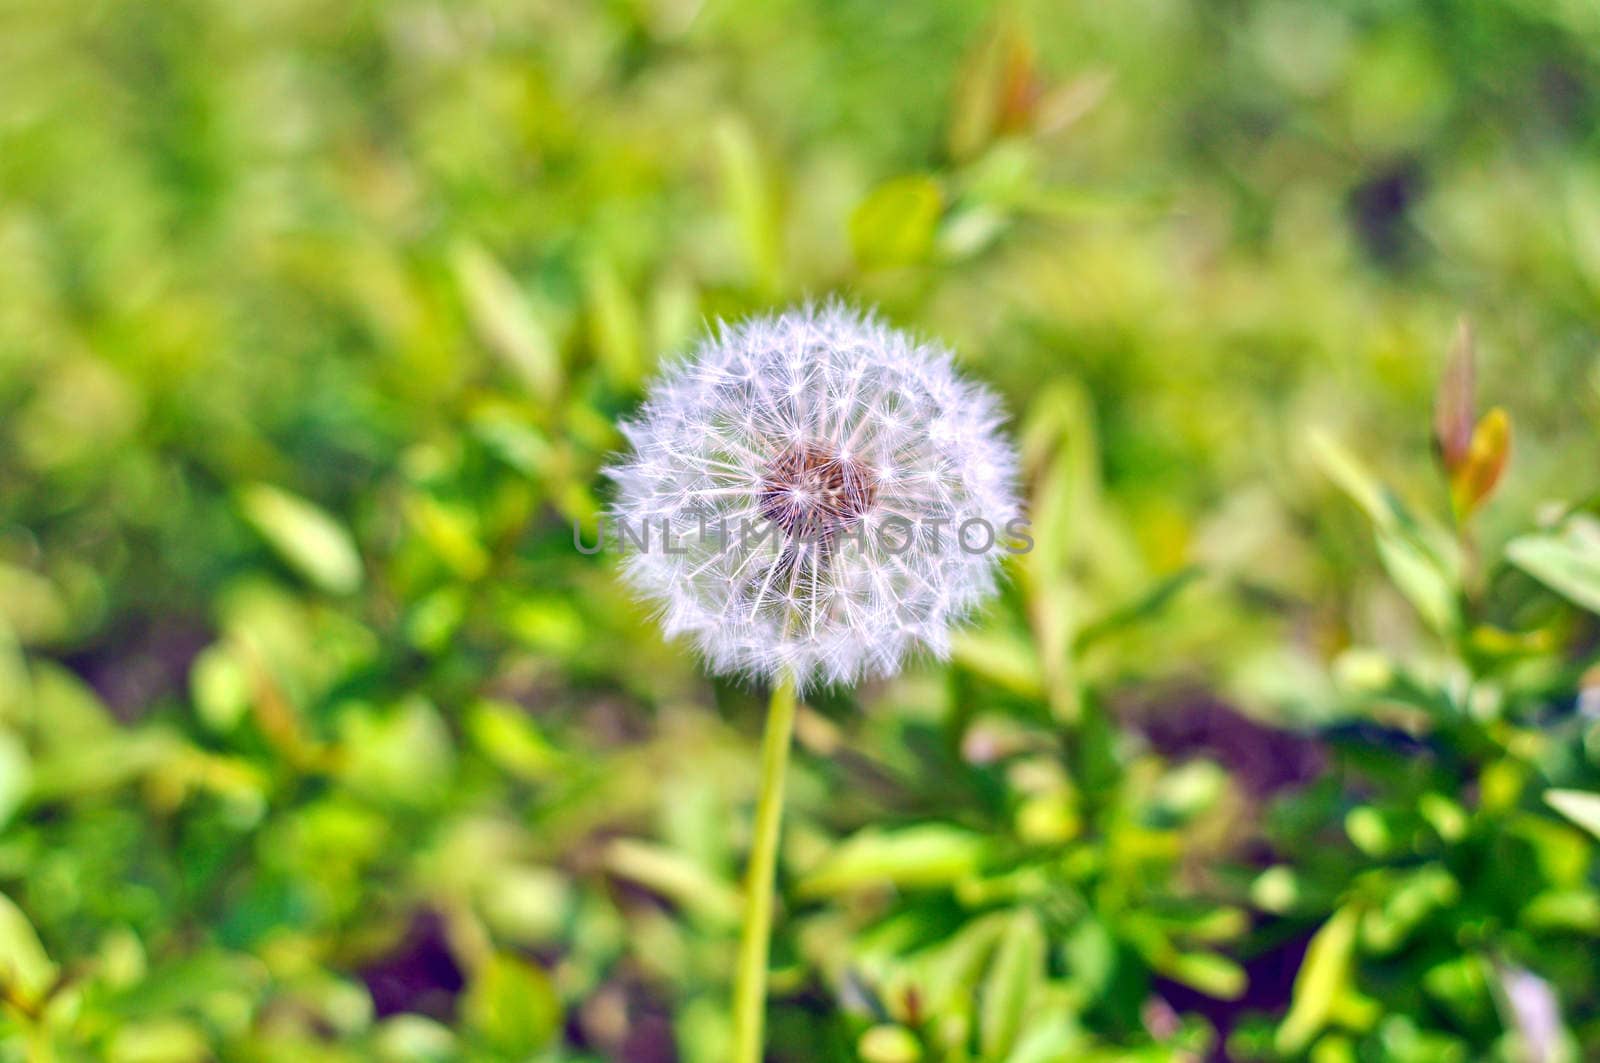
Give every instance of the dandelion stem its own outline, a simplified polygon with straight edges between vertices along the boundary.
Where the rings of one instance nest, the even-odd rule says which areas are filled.
[[[784,783],[796,708],[796,685],[792,675],[785,674],[772,691],[763,740],[761,776],[752,843],[746,877],[744,911],[734,993],[734,1063],[761,1063],[770,937],[773,912],[774,881],[784,799]]]

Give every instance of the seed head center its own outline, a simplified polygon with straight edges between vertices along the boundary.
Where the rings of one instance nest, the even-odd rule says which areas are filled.
[[[871,469],[857,460],[840,455],[834,447],[819,443],[803,443],[789,447],[767,466],[759,490],[760,514],[779,525],[786,536],[804,541],[829,542],[837,532],[854,526],[871,507],[876,499],[877,480]]]

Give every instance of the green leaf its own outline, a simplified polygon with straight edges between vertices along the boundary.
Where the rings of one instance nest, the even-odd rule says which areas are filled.
[[[1381,907],[1369,909],[1362,915],[1361,940],[1369,952],[1388,953],[1405,944],[1428,916],[1442,909],[1447,909],[1459,899],[1460,885],[1442,864],[1427,864],[1396,879]]]
[[[1035,697],[1043,693],[1038,656],[1033,643],[1021,633],[1003,630],[971,629],[958,632],[952,638],[952,657],[957,663],[998,686],[1025,697]]]
[[[0,980],[8,994],[15,993],[32,1002],[37,1002],[55,981],[57,968],[46,953],[29,919],[9,897],[0,893]]]
[[[490,566],[490,555],[480,541],[476,515],[467,507],[442,501],[425,492],[413,492],[404,499],[404,511],[412,526],[433,552],[460,578],[470,581],[480,578]]]
[[[1043,982],[1046,945],[1043,930],[1031,909],[1022,908],[1014,913],[1002,937],[985,984],[980,1026],[982,1056],[986,1060],[1005,1060],[1015,1043],[1027,1013],[1033,989]]]
[[[0,614],[0,723],[20,723],[26,720],[30,714],[32,699],[31,684],[26,663],[13,630],[4,616]]]
[[[932,952],[927,959],[925,985],[928,1005],[940,1014],[970,1016],[976,995],[975,988],[991,955],[1008,926],[1004,912],[997,911],[970,921],[951,938]]]
[[[1408,536],[1389,531],[1380,531],[1377,535],[1377,546],[1380,559],[1393,582],[1427,624],[1437,633],[1446,634],[1456,629],[1459,623],[1458,588],[1451,576],[1437,560]]]
[[[1248,985],[1248,976],[1241,966],[1227,957],[1211,952],[1172,953],[1162,958],[1155,966],[1164,975],[1219,1000],[1235,1000],[1242,996]]]
[[[1338,1001],[1349,987],[1359,914],[1353,905],[1345,904],[1327,921],[1312,939],[1295,981],[1290,1009],[1278,1030],[1275,1041],[1278,1052],[1291,1055],[1301,1052],[1324,1026]]]
[[[1100,919],[1092,915],[1079,921],[1063,942],[1062,951],[1070,975],[1076,987],[1090,996],[1098,996],[1108,991],[1117,972],[1118,962],[1118,944],[1112,933]]]
[[[496,863],[488,872],[477,877],[478,905],[485,922],[498,939],[525,946],[548,946],[558,941],[565,929],[573,907],[573,887],[564,874],[552,868],[514,864]]]
[[[0,730],[0,828],[4,827],[28,794],[31,782],[32,766],[27,750],[19,738],[8,731]]]
[[[893,1024],[881,1024],[865,1030],[858,1044],[858,1054],[863,1063],[918,1063],[922,1058],[922,1048],[915,1035],[905,1027]]]
[[[112,789],[154,772],[171,767],[189,751],[181,738],[167,730],[150,729],[60,749],[34,759],[30,801],[43,802],[73,798]]]
[[[1303,892],[1301,884],[1293,868],[1282,864],[1267,868],[1257,877],[1250,887],[1251,900],[1258,907],[1267,912],[1282,914],[1288,911],[1298,903]]]
[[[30,734],[36,743],[35,757],[42,753],[70,753],[86,745],[113,742],[124,734],[99,696],[79,675],[51,661],[41,660],[34,663],[32,670],[33,727]]]
[[[755,138],[746,122],[730,118],[717,125],[714,138],[715,159],[721,184],[756,286],[762,293],[775,294],[780,287],[783,258],[782,221],[775,194]]]
[[[1392,529],[1397,522],[1393,507],[1383,486],[1364,464],[1339,441],[1322,431],[1314,431],[1310,438],[1312,455],[1322,469],[1362,510],[1378,529]]]
[[[196,1025],[181,1019],[169,1017],[127,1024],[119,1028],[111,1038],[106,1051],[107,1063],[196,1063],[213,1058],[211,1047],[202,1031]]]
[[[206,648],[197,655],[190,669],[190,693],[197,715],[209,730],[225,734],[239,724],[250,707],[252,682],[248,670],[226,643],[217,643]]]
[[[597,253],[585,259],[581,273],[588,328],[588,341],[608,382],[620,392],[637,387],[645,373],[642,327],[636,302],[611,260]]]
[[[1159,580],[1146,592],[1131,602],[1085,625],[1076,635],[1074,650],[1080,654],[1102,639],[1154,618],[1168,606],[1180,593],[1203,575],[1205,570],[1196,565],[1189,565]]]
[[[1055,1011],[1040,1013],[1021,1035],[1016,1046],[1007,1058],[1005,1063],[1057,1063],[1064,1060],[1080,1060],[1086,1058],[1083,1049],[1084,1033],[1072,1016]]]
[[[361,557],[347,532],[333,517],[304,499],[267,484],[253,484],[239,491],[239,504],[246,518],[284,560],[317,586],[336,594],[350,593],[360,586],[362,579]]]
[[[1580,525],[1573,523],[1561,534],[1533,534],[1517,538],[1506,546],[1506,555],[1511,562],[1548,587],[1591,612],[1600,613],[1600,543],[1582,531]]]
[[[923,261],[932,247],[936,227],[943,209],[943,195],[937,181],[926,175],[904,175],[881,184],[855,209],[850,222],[850,232],[855,255],[864,267],[904,266]]]
[[[448,1026],[423,1016],[403,1013],[385,1020],[378,1026],[373,1041],[378,1058],[385,1063],[441,1063],[460,1058],[454,1033]]]
[[[1365,466],[1356,456],[1331,436],[1315,431],[1311,437],[1312,455],[1325,472],[1362,510],[1374,527],[1379,557],[1392,581],[1434,631],[1448,635],[1459,626],[1459,564],[1452,541],[1436,526],[1416,519]]]
[[[867,828],[841,843],[797,884],[797,892],[804,897],[826,896],[874,886],[926,887],[954,883],[975,871],[981,865],[987,846],[983,837],[957,827],[932,823],[896,829]]]
[[[540,730],[525,710],[513,703],[487,700],[475,704],[467,716],[466,725],[467,733],[478,750],[503,771],[527,781],[542,781],[549,778],[560,766],[560,754]]]
[[[1568,789],[1553,789],[1545,792],[1544,798],[1548,804],[1570,820],[1600,839],[1600,794]]]
[[[466,1026],[502,1058],[521,1060],[545,1048],[558,1032],[561,1015],[560,1004],[550,980],[544,971],[514,956],[502,953],[492,956],[476,973],[463,999],[463,1015]]]
[[[339,718],[338,729],[343,756],[340,775],[353,790],[367,796],[404,805],[424,805],[444,797],[454,768],[455,750],[450,731],[432,704],[420,696],[411,696],[393,709],[375,711],[356,705],[348,706]]]
[[[0,617],[24,644],[47,643],[57,641],[70,633],[72,621],[67,604],[57,586],[49,579],[27,568],[0,562]]]
[[[470,321],[482,341],[517,375],[532,394],[553,405],[559,397],[562,383],[561,359],[554,340],[513,279],[489,253],[476,244],[464,242],[454,249],[450,262],[464,296]]]
[[[608,847],[605,858],[606,865],[613,873],[638,883],[685,908],[715,923],[730,926],[737,924],[743,909],[742,894],[734,886],[717,878],[702,866],[682,854],[661,846],[633,839],[619,839]]]

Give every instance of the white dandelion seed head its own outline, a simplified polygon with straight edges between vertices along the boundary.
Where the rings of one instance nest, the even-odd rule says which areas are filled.
[[[1007,525],[1018,517],[1014,453],[1000,432],[1002,414],[991,392],[958,376],[945,349],[915,340],[866,313],[833,302],[722,326],[687,357],[663,370],[636,419],[622,427],[633,454],[607,471],[619,489],[610,515],[616,528],[673,534],[627,553],[622,572],[634,590],[657,607],[668,636],[689,635],[714,671],[769,678],[792,673],[803,687],[893,674],[913,651],[946,654],[951,630],[993,591]],[[974,519],[968,547],[958,539],[963,524]]]

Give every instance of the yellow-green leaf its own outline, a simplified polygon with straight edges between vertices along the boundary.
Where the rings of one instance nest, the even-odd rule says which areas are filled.
[[[463,1015],[466,1024],[499,1058],[523,1060],[546,1047],[558,1031],[561,1011],[559,1001],[550,980],[543,970],[509,954],[495,954],[476,972],[463,999]]]
[[[1379,531],[1376,538],[1379,557],[1394,584],[1433,630],[1442,634],[1454,631],[1459,623],[1458,588],[1452,577],[1435,557],[1419,546],[1413,538],[1396,531]]]
[[[1600,613],[1600,543],[1588,537],[1575,525],[1570,525],[1562,534],[1536,534],[1519,537],[1506,546],[1506,555],[1511,562],[1548,587],[1577,604],[1593,612]]]
[[[892,885],[911,887],[950,884],[977,870],[987,849],[983,837],[953,826],[931,823],[892,830],[868,827],[840,844],[800,881],[796,888],[801,895],[813,897],[841,893],[869,886]]]
[[[922,1058],[922,1048],[914,1034],[902,1026],[891,1024],[880,1024],[865,1031],[858,1044],[858,1055],[864,1063],[918,1063]]]
[[[714,139],[715,157],[723,190],[758,290],[774,294],[781,285],[782,249],[782,222],[772,184],[749,126],[741,120],[727,119],[717,126]]]
[[[1214,998],[1222,1000],[1235,1000],[1242,996],[1248,984],[1248,974],[1234,961],[1217,953],[1207,952],[1172,953],[1161,959],[1157,966],[1162,974]]]
[[[1283,1054],[1296,1054],[1303,1050],[1326,1023],[1337,1001],[1349,987],[1359,914],[1356,908],[1348,904],[1339,909],[1313,937],[1295,981],[1290,1009],[1276,1035],[1276,1046]]]
[[[0,893],[0,979],[8,993],[19,994],[25,999],[36,1002],[54,982],[57,969],[46,953],[29,919],[9,897]]]
[[[605,859],[607,867],[615,874],[644,886],[688,910],[699,914],[712,922],[729,925],[736,924],[743,909],[742,894],[734,886],[716,877],[703,866],[679,852],[636,839],[618,839],[607,848]]]
[[[926,175],[907,175],[892,179],[879,186],[856,209],[849,223],[852,243],[858,261],[865,267],[902,266],[924,261],[933,245],[935,230],[943,208],[943,195],[937,181]]]
[[[515,282],[489,253],[476,244],[462,243],[455,248],[451,263],[464,296],[471,324],[481,340],[518,376],[531,393],[552,403],[558,395],[561,385],[560,357],[553,338]]]
[[[1043,931],[1032,909],[1021,908],[1014,913],[1002,937],[986,982],[980,1026],[982,1055],[985,1060],[1005,1060],[1015,1043],[1027,1012],[1033,989],[1043,983],[1046,944]]]
[[[1545,792],[1545,799],[1548,804],[1570,820],[1600,839],[1600,794],[1570,789],[1553,789]]]
[[[643,327],[634,297],[609,259],[597,254],[586,259],[582,272],[590,344],[609,383],[618,390],[632,390],[644,376]]]
[[[343,594],[357,590],[362,580],[362,562],[354,543],[342,525],[323,510],[298,496],[266,484],[254,484],[239,490],[239,504],[246,518],[285,561],[313,583],[330,592]]]

